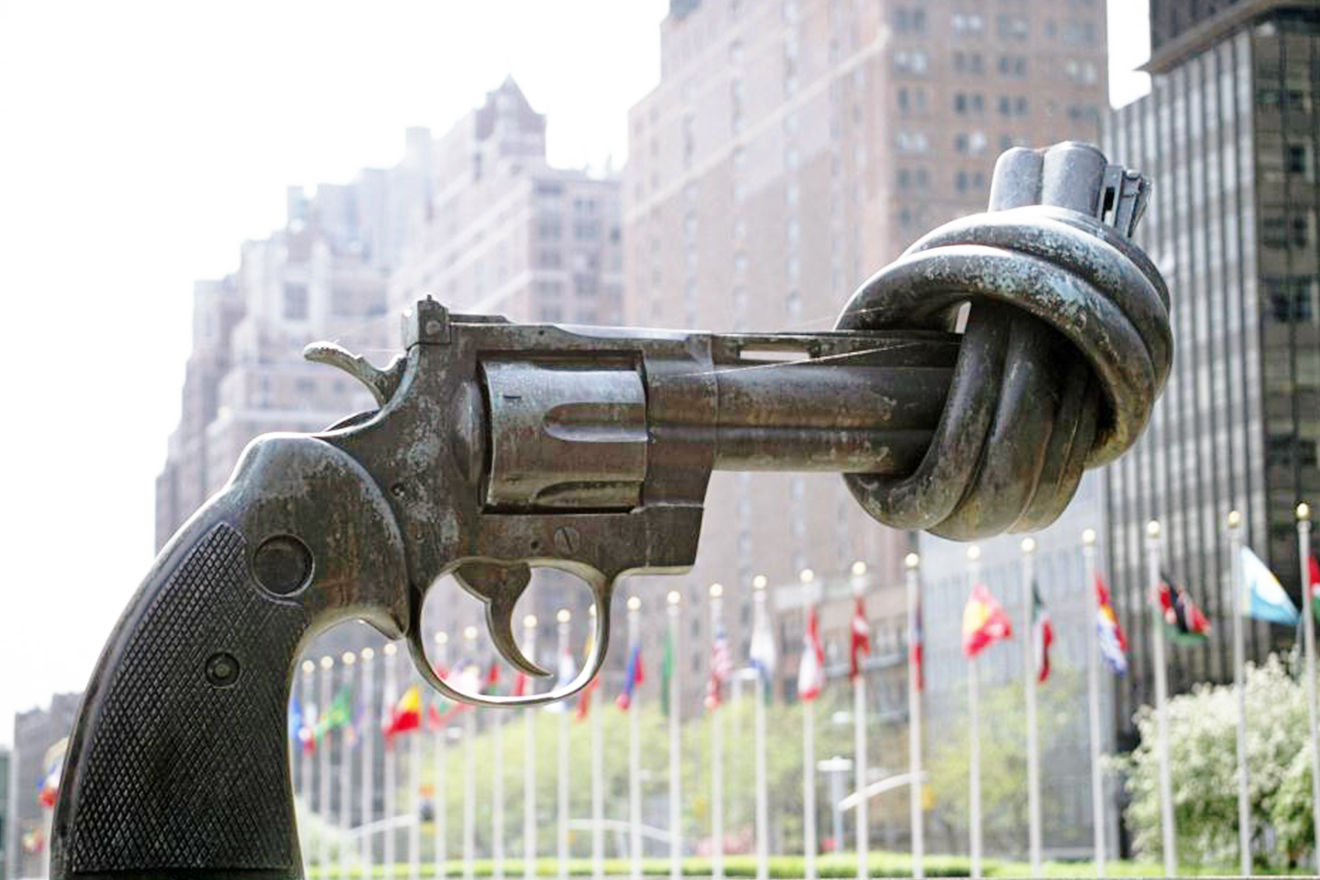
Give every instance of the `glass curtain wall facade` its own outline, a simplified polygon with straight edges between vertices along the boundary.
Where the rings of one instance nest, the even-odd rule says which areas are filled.
[[[1317,307],[1317,95],[1320,91],[1320,26],[1313,6],[1310,13],[1279,10],[1239,28],[1190,58],[1155,58],[1151,95],[1109,115],[1103,146],[1110,158],[1150,174],[1157,187],[1138,239],[1170,283],[1176,346],[1174,368],[1148,429],[1131,454],[1106,470],[1107,560],[1119,614],[1132,642],[1132,673],[1120,689],[1115,713],[1121,742],[1134,743],[1133,712],[1154,699],[1150,655],[1150,590],[1144,574],[1144,525],[1152,517],[1163,522],[1163,570],[1187,587],[1213,623],[1208,645],[1168,648],[1169,684],[1175,694],[1198,682],[1232,679],[1230,562],[1225,521],[1230,508],[1243,511],[1246,543],[1267,562],[1296,601],[1299,595],[1293,510],[1298,500],[1320,496],[1316,451],[1320,430],[1320,325]],[[1247,627],[1247,658],[1257,660],[1292,643],[1291,629],[1254,622]]]

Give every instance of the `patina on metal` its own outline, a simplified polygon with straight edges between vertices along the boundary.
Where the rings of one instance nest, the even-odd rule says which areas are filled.
[[[250,444],[230,481],[167,544],[109,640],[89,685],[70,745],[53,827],[52,877],[301,877],[283,728],[294,663],[308,639],[338,621],[363,618],[391,639],[407,638],[420,675],[447,697],[492,705],[529,705],[567,697],[595,677],[609,645],[609,613],[597,614],[592,654],[572,684],[547,693],[513,698],[462,693],[435,675],[420,634],[420,610],[429,587],[448,573],[485,603],[492,641],[505,659],[528,674],[548,675],[520,652],[513,636],[512,611],[538,565],[564,570],[585,580],[606,613],[617,578],[627,573],[683,573],[695,560],[707,484],[713,470],[839,471],[867,511],[882,523],[964,538],[1043,526],[1064,510],[1085,468],[1115,459],[1139,436],[1169,370],[1168,296],[1157,271],[1129,239],[1143,207],[1148,185],[1086,145],[1062,144],[1043,151],[1014,150],[1000,157],[988,212],[937,228],[862,286],[846,306],[834,332],[721,334],[512,324],[499,317],[452,314],[437,301],[421,300],[405,319],[405,352],[382,370],[332,344],[310,346],[307,357],[343,369],[369,388],[379,406],[315,435],[270,434]]]

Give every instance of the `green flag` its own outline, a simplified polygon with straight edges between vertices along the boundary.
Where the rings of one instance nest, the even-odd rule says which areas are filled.
[[[318,738],[331,730],[348,727],[352,724],[352,697],[351,688],[345,686],[337,693],[328,709],[316,726],[316,733]]]

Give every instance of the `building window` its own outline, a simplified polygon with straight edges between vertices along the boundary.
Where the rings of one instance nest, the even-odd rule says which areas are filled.
[[[1005,55],[998,58],[998,68],[1000,75],[1006,78],[1023,79],[1027,74],[1027,60],[1025,56]]]
[[[893,57],[893,68],[896,73],[903,73],[917,75],[923,75],[927,71],[928,63],[927,55],[923,50],[915,49],[901,49],[894,52]]]
[[[1017,15],[1001,14],[997,18],[997,33],[1000,38],[1019,41],[1024,41],[1028,38],[1030,30],[1026,16]]]
[[[958,36],[983,34],[985,27],[985,22],[983,16],[977,13],[970,13],[954,12],[951,19],[953,34]]]
[[[1278,323],[1305,323],[1313,321],[1317,313],[1315,299],[1315,285],[1310,278],[1265,278],[1264,282],[1270,318]]]
[[[927,152],[930,147],[926,133],[919,131],[901,130],[896,133],[896,146],[900,152],[912,154],[919,154]]]
[[[1309,224],[1305,215],[1297,214],[1289,218],[1278,216],[1269,216],[1262,219],[1262,242],[1266,247],[1280,249],[1291,247],[1302,248],[1307,245],[1309,238]]]
[[[282,315],[285,320],[298,321],[307,320],[309,313],[308,289],[305,285],[297,284],[285,284],[283,289],[282,306]]]
[[[1295,434],[1284,434],[1282,435],[1270,435],[1267,440],[1266,461],[1267,467],[1317,467],[1317,441],[1298,438]]]

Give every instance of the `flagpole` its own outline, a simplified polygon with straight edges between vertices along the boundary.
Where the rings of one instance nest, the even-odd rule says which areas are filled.
[[[409,827],[409,880],[420,880],[420,801],[422,750],[422,731],[425,718],[422,705],[420,691],[418,691],[418,727],[409,736],[409,755],[407,773],[410,792],[409,804],[412,814],[412,821]]]
[[[723,768],[723,732],[722,713],[715,710],[710,712],[711,760],[712,868],[712,876],[717,880],[723,880],[725,873],[724,863]],[[712,639],[717,639],[722,623],[722,584],[714,583],[709,589]]]
[[[1316,679],[1315,599],[1311,594],[1309,563],[1311,552],[1310,542],[1311,510],[1307,502],[1297,504],[1296,510],[1302,613],[1304,620],[1306,687],[1309,721],[1312,767],[1312,779],[1313,817],[1320,817],[1320,711],[1317,706]],[[1317,871],[1320,871],[1320,821],[1313,821],[1315,840],[1314,849]]]
[[[298,732],[298,744],[300,751],[300,788],[304,809],[311,814],[313,781],[311,752],[308,748],[308,740],[304,738],[304,731],[310,735],[315,735],[310,725],[308,712],[309,698],[314,697],[314,672],[317,667],[314,661],[307,659],[302,664],[302,698],[301,702],[302,716],[300,728]]]
[[[536,875],[536,800],[535,725],[537,708],[524,709],[525,734],[524,739],[524,820],[523,837],[524,859],[524,876],[529,880]],[[524,619],[525,640],[524,655],[536,663],[536,640],[538,621],[534,615],[527,615]]]
[[[348,729],[341,728],[338,739],[340,744],[339,791],[340,815],[340,878],[347,878],[349,874],[350,848],[348,844],[352,812],[350,794],[352,770],[347,738],[347,731],[352,729],[352,707],[353,677],[356,655],[352,652],[345,652],[341,658],[343,669],[341,677],[343,686],[350,697],[348,725]]]
[[[1157,749],[1161,806],[1162,845],[1165,876],[1175,876],[1177,872],[1176,837],[1168,748],[1167,715],[1167,674],[1165,657],[1164,624],[1162,613],[1152,615],[1152,659],[1155,675],[1157,730]],[[1156,519],[1147,523],[1147,579],[1157,600],[1160,587],[1160,524]]]
[[[558,875],[562,880],[568,876],[569,840],[568,835],[569,807],[569,745],[568,712],[559,712],[558,724],[557,805],[557,841]],[[571,614],[567,609],[560,609],[557,613],[557,629],[558,651],[560,655],[569,651],[569,629]]]
[[[390,737],[383,735],[384,765],[383,821],[383,860],[387,880],[395,877],[396,857],[396,842],[393,823],[396,811],[397,757],[395,746]],[[384,695],[389,704],[389,711],[394,712],[394,703],[399,699],[397,676],[397,646],[391,641],[384,646]],[[382,729],[388,718],[382,717]]]
[[[915,657],[909,655],[908,671],[910,814],[911,844],[913,877],[919,880],[925,877],[924,864],[924,824],[922,804],[923,785],[922,778],[922,715],[920,669]],[[910,553],[905,557],[908,629],[910,652],[913,640],[920,637],[921,630],[920,611],[920,559],[917,553]]]
[[[642,873],[641,859],[642,855],[641,775],[639,715],[638,699],[633,699],[629,709],[629,793],[630,875],[633,880],[640,880]],[[630,663],[641,645],[640,616],[641,599],[633,595],[627,601],[627,615],[629,646]],[[636,689],[636,667],[634,666],[634,677],[633,688]]]
[[[445,784],[447,780],[446,756],[448,727],[442,716],[433,733],[433,777],[434,781],[433,818],[433,840],[435,871],[437,877],[446,877],[447,865],[447,789]],[[442,674],[448,674],[448,633],[438,631],[434,636],[436,651],[436,665]]]
[[[464,786],[462,860],[462,873],[464,880],[473,880],[475,873],[476,817],[476,774],[475,759],[476,713],[474,709],[470,709],[464,713]],[[467,626],[463,633],[465,644],[464,653],[470,660],[474,660],[475,643],[477,636],[476,626]]]
[[[331,795],[330,760],[330,731],[325,728],[318,758],[318,813],[320,828],[320,836],[318,850],[318,860],[322,875],[326,877],[329,861],[329,835],[332,819],[329,803]],[[324,726],[329,717],[334,659],[327,654],[320,659],[319,689],[318,726]]]
[[[361,746],[362,750],[361,763],[362,786],[360,791],[361,823],[363,830],[359,843],[361,858],[364,864],[364,876],[371,878],[374,874],[374,858],[373,841],[365,830],[374,822],[374,754],[375,732],[379,722],[373,715],[374,685],[371,664],[375,652],[370,646],[361,650],[363,706],[364,713]]]
[[[867,764],[865,674],[860,668],[852,680],[853,698],[855,787],[858,797],[856,812],[856,873],[858,880],[866,880],[869,876],[869,828],[868,799],[865,793],[869,774]],[[852,590],[854,597],[860,598],[864,595],[866,566],[864,562],[857,561],[852,564]]]
[[[1231,510],[1228,515],[1231,561],[1231,585],[1234,611],[1233,616],[1234,686],[1238,712],[1236,737],[1240,874],[1250,876],[1252,869],[1250,842],[1251,838],[1251,822],[1246,734],[1245,669],[1244,619],[1247,609],[1243,603],[1243,588],[1241,516],[1237,510]]]
[[[590,730],[591,765],[591,830],[592,874],[594,880],[604,880],[604,788],[602,712],[599,705],[593,712],[588,703],[588,722]],[[597,611],[596,604],[589,606],[590,625],[594,633]],[[565,788],[564,801],[565,816],[568,810],[567,790]],[[567,718],[562,722],[567,732]],[[565,836],[565,852],[567,852],[567,840]]]
[[[681,798],[681,754],[679,669],[680,607],[681,595],[677,590],[668,592],[667,603],[670,667],[668,683],[669,787],[670,874],[672,880],[681,880],[682,875]]]
[[[803,812],[804,880],[817,880],[818,874],[817,860],[818,844],[818,833],[816,825],[816,813],[815,702],[814,698],[802,700],[803,708]],[[804,630],[809,627],[812,612],[817,601],[817,591],[812,570],[806,568],[798,575],[803,587],[804,601]],[[803,651],[812,650],[804,637]],[[823,670],[819,670],[817,678],[818,683],[823,674]],[[841,842],[836,838],[836,847]]]
[[[977,656],[968,657],[969,780],[969,847],[972,879],[982,877],[982,851],[980,764],[980,753],[979,694],[978,689],[979,665]],[[980,579],[980,546],[973,545],[967,549],[967,576],[970,589],[975,589]]]
[[[766,677],[770,670],[758,669],[755,685],[754,710],[755,788],[755,825],[756,875],[759,880],[768,880],[768,838],[769,828],[767,788],[766,745],[766,717],[765,702],[768,696]],[[758,633],[768,625],[766,618],[766,590],[767,580],[764,575],[757,575],[753,581],[753,632]]]
[[[505,880],[505,791],[504,768],[504,714],[501,710],[490,713],[490,723],[492,738],[492,811],[491,834],[492,838],[491,853],[493,865],[492,876],[497,880]],[[492,664],[499,661],[492,659]]]
[[[1034,583],[1034,555],[1036,548],[1035,539],[1028,537],[1021,542],[1022,564],[1023,618],[1030,628],[1023,640],[1027,741],[1029,844],[1030,869],[1033,876],[1040,876],[1042,860],[1042,843],[1037,705],[1037,688],[1039,675],[1037,658]]]
[[[1100,662],[1097,632],[1100,610],[1097,590],[1096,531],[1088,528],[1082,533],[1083,555],[1088,601],[1089,619],[1085,627],[1088,657],[1088,700],[1093,826],[1093,855],[1098,878],[1106,875],[1105,817],[1106,813],[1102,760],[1099,680]]]

